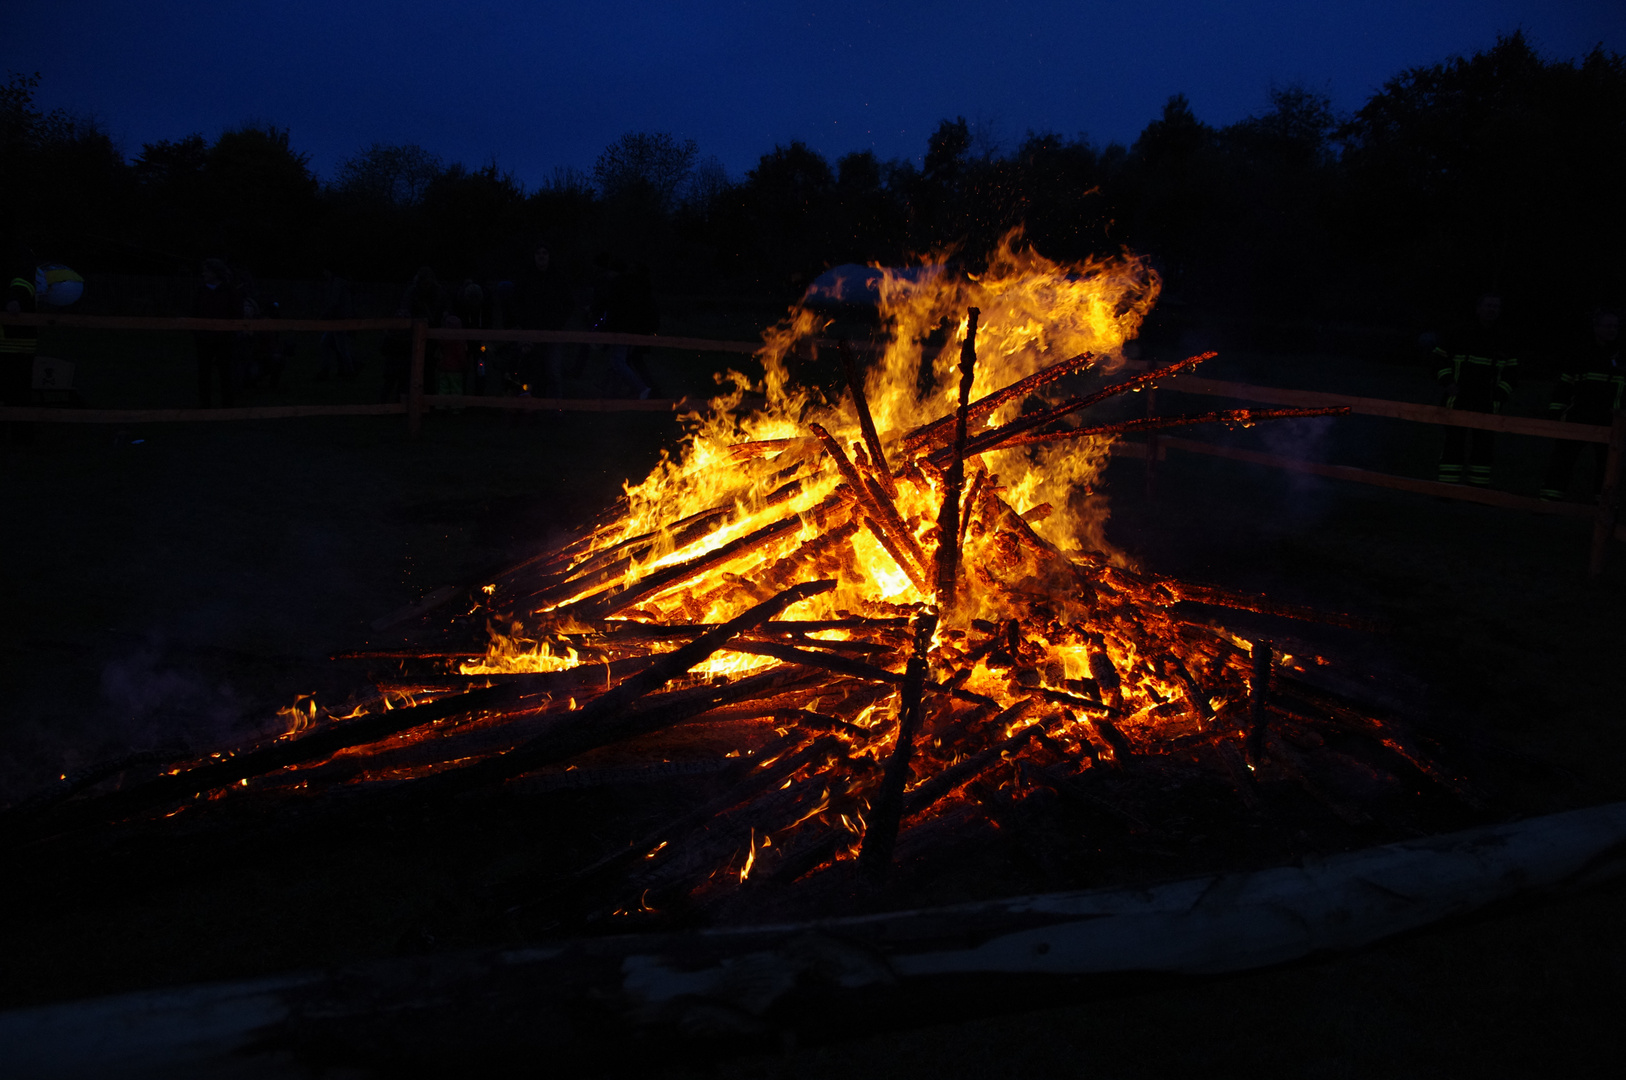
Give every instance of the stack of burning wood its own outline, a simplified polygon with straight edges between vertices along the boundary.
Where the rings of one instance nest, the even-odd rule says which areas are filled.
[[[1091,533],[1093,480],[1114,437],[1134,430],[1322,415],[1343,410],[1243,410],[1075,424],[1087,410],[1172,379],[1209,353],[1049,401],[1101,358],[1086,350],[1003,382],[1001,360],[978,365],[978,307],[962,308],[942,393],[902,409],[873,371],[868,381],[843,349],[848,393],[825,406],[783,388],[774,422],[729,426],[725,409],[702,420],[681,461],[667,461],[586,535],[470,587],[468,611],[419,644],[346,654],[391,668],[375,677],[376,695],[340,716],[290,709],[293,731],[265,743],[196,760],[136,763],[117,792],[96,788],[108,773],[75,778],[8,814],[12,831],[34,836],[89,822],[204,812],[217,802],[252,795],[335,805],[368,797],[422,803],[496,790],[519,792],[705,774],[707,795],[644,834],[620,837],[593,865],[570,868],[564,882],[611,881],[623,903],[718,902],[744,891],[836,874],[875,888],[895,863],[1012,819],[1034,793],[1069,792],[1080,778],[1150,769],[1205,774],[1251,806],[1259,777],[1290,778],[1344,822],[1366,816],[1335,775],[1356,763],[1327,744],[1356,737],[1393,768],[1469,797],[1399,726],[1299,680],[1296,659],[1191,612],[1194,604],[1359,626],[1359,621],[1137,571]],[[1132,822],[1136,811],[1086,796]]]

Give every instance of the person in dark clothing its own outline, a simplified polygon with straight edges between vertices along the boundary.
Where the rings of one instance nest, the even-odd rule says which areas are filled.
[[[604,315],[604,331],[612,333],[644,333],[653,304],[652,292],[649,288],[647,272],[641,283],[637,274],[618,265],[613,279],[609,282]],[[609,353],[611,373],[638,399],[647,399],[651,392],[650,384],[628,363],[632,347],[625,345],[611,345]]]
[[[198,368],[198,402],[200,408],[210,408],[212,379],[219,374],[221,407],[230,407],[232,403],[232,373],[235,335],[229,331],[196,331],[194,337]],[[204,261],[201,282],[194,296],[190,313],[193,318],[238,319],[243,318],[241,298],[232,283],[230,271],[223,260],[212,258]]]
[[[411,333],[406,330],[391,330],[385,332],[379,346],[382,369],[382,385],[380,403],[387,403],[405,400],[410,375]],[[410,318],[413,310],[404,299],[394,314],[398,318]]]
[[[660,312],[653,287],[651,273],[647,264],[640,262],[634,266],[628,288],[628,333],[656,335],[660,328]],[[629,352],[629,364],[646,385],[652,387],[654,382],[649,369],[648,361],[651,351],[650,346],[640,345],[631,348]]]
[[[514,277],[513,311],[515,328],[535,330],[562,330],[569,319],[572,305],[569,291],[563,280],[564,276],[546,244],[539,244],[531,250],[528,263]],[[563,347],[557,343],[522,343],[518,351],[517,382],[527,387],[534,397],[564,397],[563,374]]]
[[[483,329],[488,327],[485,289],[471,278],[467,278],[457,295],[453,308],[462,329]],[[461,387],[455,392],[460,394],[481,395],[484,391],[485,357],[486,343],[478,341],[464,343],[466,357],[459,369],[462,373]],[[454,343],[446,342],[443,346],[443,353]],[[441,370],[447,370],[443,363]]]
[[[353,357],[352,336],[349,331],[326,331],[321,336],[318,347],[319,359],[319,370],[316,377],[319,381],[327,379],[330,373],[336,370],[338,377],[344,379],[354,378],[357,368]],[[324,297],[320,318],[336,320],[353,318],[354,314],[350,283],[331,269],[323,269]]]
[[[1626,387],[1626,358],[1619,340],[1620,319],[1615,311],[1601,310],[1594,313],[1590,335],[1584,339],[1566,356],[1549,412],[1552,419],[1584,424],[1607,425],[1612,424],[1614,411],[1621,408]],[[1574,466],[1584,444],[1576,441],[1555,441],[1539,495],[1544,500],[1557,500],[1566,497]],[[1608,450],[1606,444],[1594,442],[1595,466],[1592,485],[1594,497],[1601,489]]]
[[[1512,379],[1518,365],[1502,319],[1501,296],[1488,292],[1478,297],[1474,320],[1449,333],[1434,350],[1434,356],[1443,364],[1436,373],[1443,392],[1444,408],[1499,413],[1512,394]],[[1447,427],[1438,475],[1440,482],[1461,483],[1465,479],[1477,487],[1490,485],[1495,443],[1494,433],[1485,429]]]

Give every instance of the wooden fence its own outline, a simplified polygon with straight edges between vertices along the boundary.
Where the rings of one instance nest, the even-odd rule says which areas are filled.
[[[753,354],[761,348],[760,342],[576,331],[433,329],[425,321],[404,318],[310,319],[202,319],[48,314],[0,315],[0,325],[163,331],[261,332],[408,331],[411,343],[408,387],[405,402],[355,405],[125,410],[0,407],[0,420],[93,423],[179,422],[357,415],[406,415],[409,434],[417,438],[426,405],[548,411],[673,411],[683,400],[564,399],[425,394],[423,382],[427,341],[440,340],[639,346],[707,352]],[[1349,408],[1352,413],[1425,423],[1607,445],[1608,449],[1602,495],[1595,506],[1537,499],[1468,485],[1441,483],[1356,468],[1318,463],[1189,439],[1153,435],[1143,443],[1120,443],[1121,454],[1147,458],[1149,485],[1157,462],[1170,450],[1215,456],[1330,478],[1547,515],[1591,518],[1595,522],[1588,568],[1593,575],[1602,574],[1611,537],[1626,540],[1626,527],[1617,524],[1623,457],[1626,453],[1626,412],[1616,412],[1612,426],[1587,425],[1329,393],[1259,386],[1183,375],[1169,382],[1166,390],[1284,406]],[[817,340],[813,348],[834,346],[835,341]],[[1144,362],[1128,366],[1145,371]]]

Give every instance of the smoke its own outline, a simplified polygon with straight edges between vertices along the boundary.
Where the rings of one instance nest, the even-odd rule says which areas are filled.
[[[1328,458],[1334,434],[1334,417],[1307,417],[1264,422],[1254,429],[1267,452],[1280,457],[1311,462],[1325,462]],[[1329,501],[1328,480],[1311,474],[1283,469],[1271,469],[1282,496],[1279,516],[1299,526],[1320,516]]]
[[[166,665],[159,649],[150,647],[107,663],[102,671],[101,688],[111,733],[132,749],[180,743],[196,747],[214,745],[240,733],[248,706],[229,682],[210,682],[199,674]]]
[[[270,708],[227,678],[203,673],[195,658],[150,641],[132,649],[125,648],[102,662],[98,679],[83,679],[83,657],[69,669],[47,659],[32,681],[7,703],[5,752],[0,755],[0,805],[16,801],[52,784],[58,777],[136,752],[186,747],[197,753],[273,733],[281,722]]]

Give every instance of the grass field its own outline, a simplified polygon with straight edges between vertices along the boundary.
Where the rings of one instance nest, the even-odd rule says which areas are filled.
[[[676,442],[677,423],[664,414],[556,414],[525,423],[476,410],[428,418],[422,439],[409,443],[399,417],[137,426],[41,425],[30,445],[0,449],[7,525],[0,533],[7,617],[0,624],[0,782],[9,795],[126,746],[237,737],[275,725],[274,711],[300,694],[344,695],[354,676],[322,661],[327,652],[379,639],[368,623],[429,591],[531,550],[584,521]],[[1306,479],[1221,460],[1170,457],[1149,500],[1138,460],[1113,464],[1104,483],[1115,508],[1108,535],[1149,568],[1387,620],[1391,633],[1316,638],[1354,660],[1375,693],[1400,702],[1490,794],[1493,816],[1512,817],[1626,798],[1626,667],[1620,663],[1626,550],[1598,581],[1583,574],[1590,525]],[[1232,979],[1124,989],[1104,997],[1073,986],[1021,1013],[977,1019],[734,1062],[726,1075],[1029,1076],[1153,1077],[1179,1069],[1214,1075],[1384,1076],[1598,1074],[1618,1063],[1626,958],[1617,888],[1424,934],[1352,956]],[[459,836],[391,829],[310,849],[175,858],[154,871],[149,850],[98,849],[94,862],[39,850],[4,855],[0,1005],[19,1005],[177,982],[234,977],[389,954],[424,913],[446,903],[506,845],[523,852],[548,825],[543,811],[522,821],[491,818],[478,845]],[[186,339],[81,335],[44,348],[78,360],[91,405],[187,405],[193,386]],[[1421,426],[1363,419],[1237,434],[1266,448],[1427,476],[1440,435]],[[1421,367],[1243,356],[1218,364],[1214,376],[1431,401]],[[376,363],[354,383],[313,383],[308,355],[273,402],[376,399]],[[1535,441],[1503,439],[1498,484],[1529,493],[1545,456]],[[664,356],[654,362],[661,394],[702,392],[711,385],[705,357]],[[1160,409],[1213,407],[1165,394]],[[1524,408],[1532,413],[1544,388],[1527,386]]]

